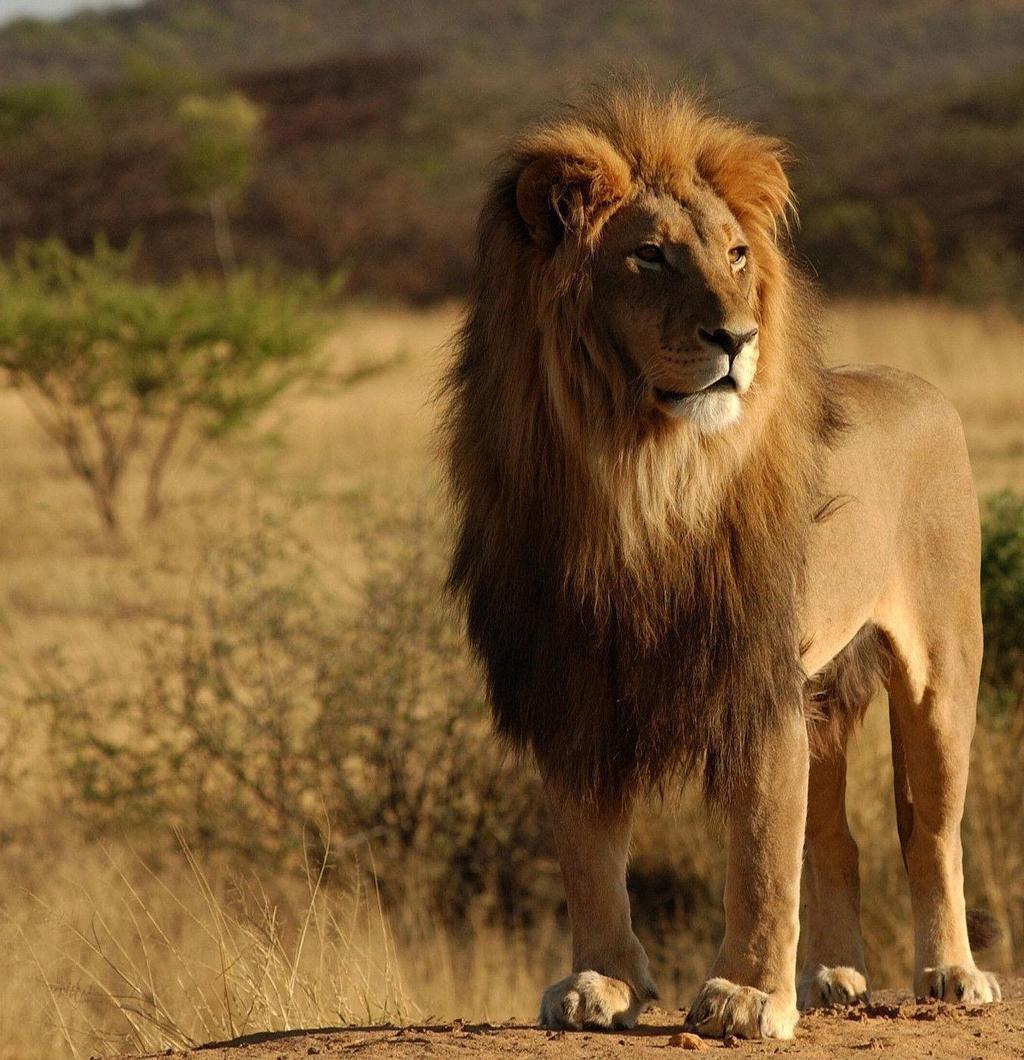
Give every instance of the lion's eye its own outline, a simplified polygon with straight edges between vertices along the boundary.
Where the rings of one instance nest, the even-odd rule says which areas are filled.
[[[654,243],[645,243],[638,247],[634,252],[634,256],[644,265],[648,267],[657,267],[664,263],[665,259],[663,251],[661,247]]]
[[[729,262],[734,273],[739,273],[746,267],[748,247],[740,245],[730,249],[728,253]]]

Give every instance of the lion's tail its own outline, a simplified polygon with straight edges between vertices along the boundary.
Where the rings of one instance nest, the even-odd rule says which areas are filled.
[[[906,754],[895,711],[890,705],[890,720],[894,774],[894,787],[898,833],[905,866],[908,846],[913,826],[914,812],[906,766]],[[997,919],[989,912],[978,909],[968,909],[966,914],[968,938],[972,952],[981,952],[994,946],[1002,940],[1003,930]]]
[[[979,952],[990,948],[998,944],[1003,939],[1003,930],[996,918],[989,912],[977,909],[967,909],[967,926],[969,943],[973,952]]]

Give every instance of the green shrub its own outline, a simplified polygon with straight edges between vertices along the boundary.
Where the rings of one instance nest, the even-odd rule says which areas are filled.
[[[818,275],[828,286],[847,291],[875,294],[917,289],[920,285],[920,237],[911,212],[865,200],[839,200],[810,206],[802,211],[802,223],[798,235],[800,248],[813,262]]]
[[[21,245],[11,262],[0,264],[0,366],[23,393],[42,428],[64,451],[72,471],[89,486],[103,525],[114,535],[122,529],[121,492],[127,467],[140,457],[147,466],[146,518],[155,518],[161,510],[164,476],[177,444],[188,429],[201,439],[218,438],[247,426],[288,387],[311,372],[316,342],[325,321],[321,310],[337,285],[306,278],[268,280],[248,273],[234,276],[222,284],[187,278],[167,287],[133,280],[133,251],[119,252],[100,242],[91,255],[76,255],[58,241]]]
[[[983,617],[985,630],[985,652],[982,676],[983,697],[994,707],[1003,709],[1024,703],[1024,497],[1005,491],[990,497],[984,512],[981,572]]]
[[[0,91],[0,141],[23,135],[29,131],[39,122],[47,119],[61,121],[80,115],[86,108],[87,104],[77,89],[70,85],[61,83],[47,83],[12,87]]]

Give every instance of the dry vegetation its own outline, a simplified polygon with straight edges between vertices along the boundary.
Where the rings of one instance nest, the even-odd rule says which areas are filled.
[[[9,1055],[28,1058],[175,1046],[263,1029],[409,1018],[532,1016],[540,988],[563,967],[566,945],[556,872],[533,781],[497,754],[487,736],[479,685],[451,618],[438,604],[444,536],[430,437],[432,386],[457,309],[412,312],[353,307],[342,320],[327,352],[346,390],[293,394],[265,426],[274,445],[229,449],[173,468],[175,502],[160,522],[117,550],[95,528],[89,500],[14,393],[0,394],[4,473],[0,480],[0,548],[3,552],[0,780],[4,811],[0,832],[0,1035]],[[927,376],[952,396],[964,416],[979,490],[1024,489],[1024,328],[1001,313],[977,314],[923,303],[839,304],[831,313],[834,359],[898,362]],[[712,829],[691,794],[643,818],[632,874],[639,929],[651,948],[666,1002],[685,1002],[717,940],[722,860]],[[997,914],[1008,936],[989,964],[1011,968],[1024,945],[1021,724],[1013,714],[990,714],[980,726],[966,842],[969,900]],[[856,747],[853,818],[862,849],[870,969],[878,986],[903,985],[910,961],[908,903],[895,840],[883,709],[874,709]]]
[[[1024,218],[1019,173],[1024,144],[1024,12],[1017,0],[966,4],[959,0],[833,0],[823,9],[820,0],[776,0],[770,17],[744,0],[715,0],[690,19],[665,0],[566,0],[555,6],[515,0],[489,4],[441,0],[384,8],[375,0],[246,0],[151,0],[127,10],[87,12],[60,23],[19,21],[0,28],[0,248],[6,252],[19,238],[57,235],[81,251],[101,232],[116,246],[141,235],[140,264],[164,279],[232,259],[255,267],[272,260],[312,270],[348,269],[358,289],[426,301],[464,293],[471,279],[474,219],[497,151],[518,130],[610,68],[643,69],[666,86],[683,80],[733,117],[752,120],[792,143],[799,164],[792,173],[803,223],[794,237],[828,290],[870,296],[925,292],[980,304],[991,299],[1024,305]],[[208,181],[211,156],[224,160],[224,129],[237,149],[229,188]],[[219,127],[216,150],[195,126]],[[229,212],[233,250],[224,243]]]

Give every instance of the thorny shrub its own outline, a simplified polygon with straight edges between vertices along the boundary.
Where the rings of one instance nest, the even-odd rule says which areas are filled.
[[[309,548],[282,525],[267,518],[253,533],[211,551],[184,611],[158,620],[148,637],[137,688],[120,687],[101,672],[76,682],[58,662],[35,671],[36,700],[49,711],[52,765],[63,791],[63,812],[76,816],[93,832],[166,836],[173,826],[195,850],[212,849],[265,865],[303,859],[303,837],[330,823],[336,849],[353,851],[373,863],[385,898],[416,894],[448,918],[461,919],[484,895],[502,918],[521,912],[521,898],[551,884],[554,873],[542,800],[532,772],[505,758],[492,739],[479,676],[467,656],[457,622],[444,605],[438,531],[429,518],[417,516],[379,530],[370,546],[361,603],[353,609],[325,588]]]

